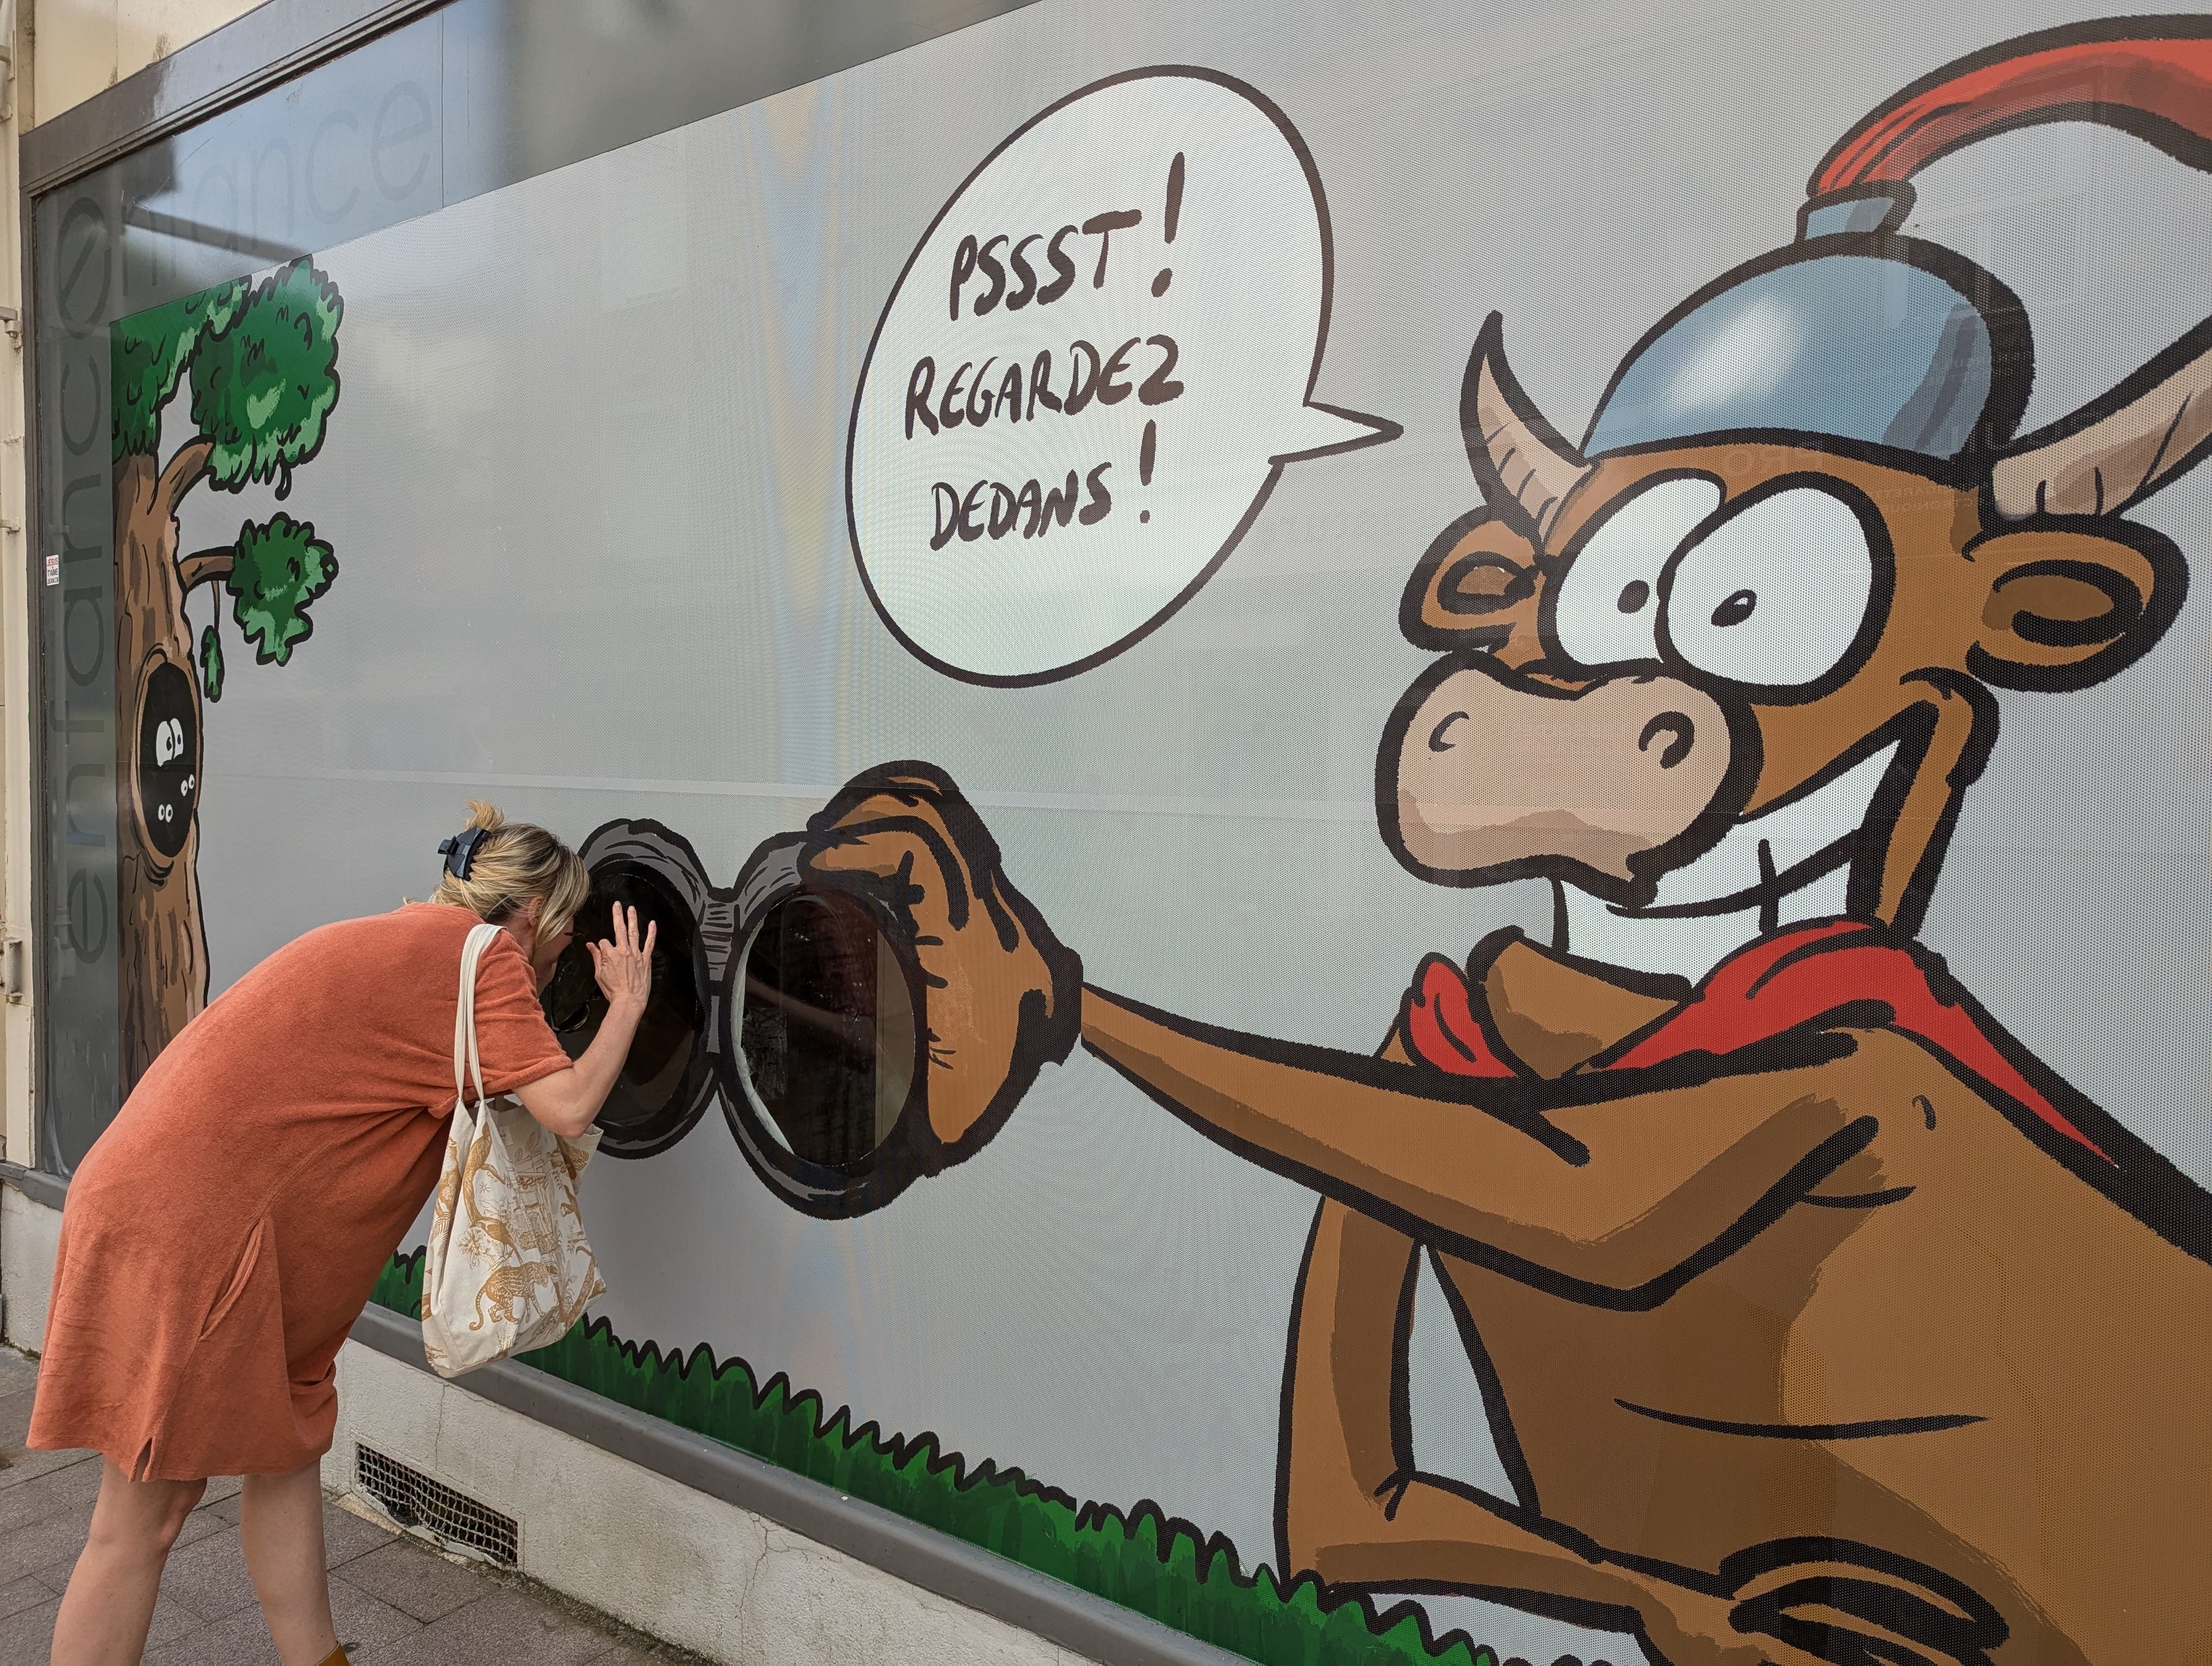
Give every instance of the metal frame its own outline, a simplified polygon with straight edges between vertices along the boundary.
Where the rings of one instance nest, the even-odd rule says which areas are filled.
[[[24,1169],[36,1170],[43,1149],[42,1125],[47,1088],[44,1004],[46,982],[44,964],[51,804],[46,765],[46,674],[42,593],[43,549],[38,428],[37,347],[33,332],[35,252],[32,193],[23,182],[23,151],[28,136],[19,131],[17,343],[21,368],[21,465],[23,471],[20,550],[24,564],[23,641],[16,645],[24,656],[27,743],[21,765],[22,809],[30,818],[28,896],[29,919],[22,925],[22,991],[31,1007],[27,1043],[31,1091]],[[17,121],[21,119],[22,93],[18,84],[11,97]],[[10,76],[15,72],[11,41]]]
[[[10,1162],[0,1161],[0,1184],[15,1189],[30,1201],[58,1212],[64,1207],[68,1182],[61,1177]]]
[[[20,144],[21,180],[26,210],[32,198],[255,94],[414,18],[451,3],[449,0],[266,0],[264,3],[22,134]]]

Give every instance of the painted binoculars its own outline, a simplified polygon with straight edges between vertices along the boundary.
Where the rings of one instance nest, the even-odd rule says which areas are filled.
[[[690,842],[656,821],[625,820],[603,824],[580,847],[594,889],[544,997],[547,1018],[572,1057],[587,1047],[608,1009],[593,976],[587,942],[608,936],[611,905],[635,907],[641,925],[658,923],[651,1002],[599,1120],[602,1153],[622,1158],[652,1157],[680,1141],[717,1100],[746,1160],[770,1191],[796,1209],[820,1217],[849,1217],[882,1206],[942,1161],[927,1132],[921,1083],[922,999],[917,968],[894,946],[871,904],[845,893],[807,886],[799,876],[797,833],[772,836],[752,854],[732,889],[713,887]]]

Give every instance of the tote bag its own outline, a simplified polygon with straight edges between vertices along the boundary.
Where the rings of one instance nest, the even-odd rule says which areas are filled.
[[[585,1234],[578,1204],[578,1181],[600,1141],[597,1127],[578,1140],[557,1136],[537,1122],[512,1097],[485,1097],[474,1018],[474,988],[481,956],[501,928],[486,923],[471,931],[461,958],[454,1040],[455,1096],[425,1258],[422,1317],[426,1359],[440,1375],[450,1377],[560,1339],[605,1288]],[[468,1086],[473,1085],[476,1110],[470,1109]]]

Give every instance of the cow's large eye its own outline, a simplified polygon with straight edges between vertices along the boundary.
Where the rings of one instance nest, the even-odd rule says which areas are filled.
[[[1826,490],[1802,486],[1774,492],[1719,522],[1682,551],[1667,577],[1663,622],[1667,641],[1680,658],[1698,669],[1742,684],[1771,687],[1801,686],[1819,682],[1841,662],[1860,635],[1875,588],[1875,560],[1859,517],[1845,502]]]
[[[1708,478],[1680,477],[1662,480],[1621,501],[1586,535],[1573,555],[1553,595],[1552,631],[1560,650],[1582,665],[1591,667],[1656,659],[1659,581],[1669,557],[1690,532],[1720,507],[1720,486]]]

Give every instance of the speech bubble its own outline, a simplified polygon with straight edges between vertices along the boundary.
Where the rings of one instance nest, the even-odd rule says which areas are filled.
[[[970,682],[1012,687],[1070,677],[1112,658],[1162,624],[1206,581],[1255,521],[1285,465],[1397,438],[1398,424],[1315,402],[1331,300],[1331,239],[1322,187],[1308,149],[1281,111],[1251,86],[1206,69],[1175,66],[1129,70],[1069,94],[1021,126],[968,177],[924,233],[887,301],[860,373],[848,449],[848,519],[863,583],[888,627],[911,652],[943,673]]]

